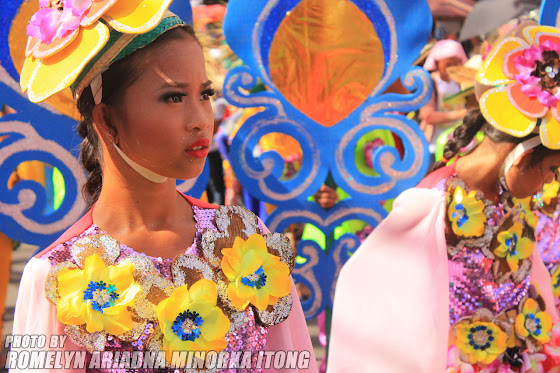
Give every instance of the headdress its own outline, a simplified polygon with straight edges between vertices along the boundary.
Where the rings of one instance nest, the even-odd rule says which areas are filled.
[[[145,46],[167,30],[185,24],[182,20],[167,10],[172,0],[142,1],[138,0],[39,0],[40,9],[33,15],[27,28],[28,36],[26,51],[26,59],[21,72],[20,83],[23,92],[28,91],[29,100],[39,102],[71,86],[75,98],[101,73],[112,63]]]
[[[553,27],[539,25],[531,21],[523,23],[517,28],[499,39],[488,55],[477,76],[477,94],[479,98],[481,111],[489,124],[510,135],[521,138],[536,133],[540,134],[540,140],[532,138],[517,146],[525,151],[541,144],[551,149],[560,149],[560,115],[558,111],[560,104],[560,29]],[[513,155],[506,160],[503,171],[504,175],[515,160]],[[515,149],[512,154],[521,155]]]
[[[26,49],[26,58],[20,76],[20,85],[23,92],[27,91],[29,99],[34,102],[40,102],[70,86],[74,99],[79,98],[85,87],[90,86],[96,104],[100,103],[102,98],[102,83],[101,74],[113,63],[146,46],[166,31],[186,24],[183,20],[167,10],[172,0],[40,0],[40,9],[33,15],[27,28],[28,38]],[[168,178],[143,167],[128,157],[116,144],[115,149],[127,164],[145,178],[155,183],[165,182]]]

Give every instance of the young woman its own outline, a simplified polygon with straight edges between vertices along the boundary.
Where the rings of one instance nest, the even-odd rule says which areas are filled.
[[[328,368],[332,372],[352,372],[359,366],[361,372],[430,372],[557,372],[559,362],[557,332],[559,327],[549,275],[534,244],[534,221],[525,199],[540,191],[544,183],[552,181],[560,161],[560,130],[555,104],[559,82],[557,78],[560,47],[560,30],[531,24],[524,24],[500,41],[488,57],[477,76],[477,89],[480,99],[480,110],[469,112],[444,150],[444,159],[451,159],[470,142],[478,131],[484,130],[486,137],[472,152],[446,167],[440,162],[435,169],[418,187],[405,191],[395,202],[392,212],[374,231],[342,269],[336,290]]]
[[[90,177],[83,189],[93,208],[51,246],[30,260],[24,271],[16,307],[13,335],[46,335],[48,345],[38,348],[62,351],[61,366],[49,366],[53,372],[75,369],[79,371],[137,371],[132,353],[152,351],[156,355],[135,354],[141,369],[210,368],[230,372],[240,368],[248,372],[278,370],[294,372],[302,370],[317,371],[304,315],[290,275],[295,256],[285,236],[270,233],[258,218],[243,208],[213,206],[176,192],[176,179],[191,179],[201,174],[213,133],[212,86],[206,75],[202,49],[191,27],[166,10],[170,2],[156,1],[141,7],[107,1],[54,4],[47,1],[30,21],[28,55],[20,81],[32,100],[39,101],[71,85],[83,118],[77,129],[83,138],[81,160]],[[298,351],[297,364],[289,361],[285,351]],[[65,343],[50,344],[51,336],[69,337]],[[283,357],[262,355],[267,351],[280,352]],[[84,355],[87,365],[79,364]]]

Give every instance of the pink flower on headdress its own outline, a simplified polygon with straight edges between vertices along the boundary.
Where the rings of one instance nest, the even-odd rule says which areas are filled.
[[[516,56],[513,60],[513,64],[520,74],[514,75],[515,80],[522,85],[521,90],[526,96],[532,98],[536,97],[541,104],[549,108],[555,106],[558,102],[560,98],[560,91],[558,90],[557,77],[560,73],[559,68],[558,56],[560,56],[560,45],[547,40],[539,45],[534,45],[527,49],[523,50],[522,54]]]
[[[51,44],[55,38],[64,38],[79,27],[81,19],[86,9],[79,14],[80,9],[72,9],[72,0],[67,0],[64,4],[62,9],[46,7],[41,8],[33,15],[27,28],[28,35],[37,39],[46,44]],[[91,0],[87,1],[91,4]],[[71,4],[66,5],[65,3]]]

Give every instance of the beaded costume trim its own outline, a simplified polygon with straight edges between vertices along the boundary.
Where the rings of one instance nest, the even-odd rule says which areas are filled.
[[[207,229],[203,232],[199,249],[200,256],[181,254],[174,257],[171,267],[171,280],[161,275],[148,257],[135,253],[129,256],[121,256],[121,245],[108,234],[99,234],[80,238],[73,243],[63,261],[52,268],[47,278],[45,287],[47,299],[56,305],[58,319],[65,324],[65,331],[73,341],[90,352],[103,351],[109,341],[136,342],[150,329],[145,345],[149,351],[165,351],[170,367],[172,351],[221,351],[229,345],[224,335],[238,330],[246,323],[248,315],[254,315],[255,321],[263,327],[269,327],[284,321],[290,314],[292,303],[290,274],[294,268],[295,256],[288,238],[278,233],[261,235],[257,217],[246,209],[236,206],[221,206],[215,213],[215,225],[218,230]],[[246,312],[249,307],[253,312]]]
[[[502,182],[499,205],[504,208],[504,215],[500,217],[493,216],[493,204],[476,191],[467,192],[464,183],[456,177],[452,177],[447,180],[446,237],[448,248],[448,257],[451,261],[462,249],[472,252],[479,251],[491,262],[491,271],[495,285],[489,283],[483,286],[499,286],[509,280],[518,286],[526,281],[530,281],[532,266],[531,257],[535,244],[534,228],[536,221],[530,206],[530,198],[521,201],[511,197]],[[545,303],[534,286],[530,285],[527,292],[521,293],[523,297],[519,303],[514,300],[498,312],[479,306],[460,319],[451,326],[448,360],[448,368],[477,372],[484,371],[498,371],[491,369],[519,368],[541,353],[541,365],[551,363],[556,357],[542,354],[551,340],[552,326],[552,318],[546,311]]]

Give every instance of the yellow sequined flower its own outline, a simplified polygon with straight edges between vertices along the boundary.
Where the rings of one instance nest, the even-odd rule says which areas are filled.
[[[289,277],[290,271],[288,265],[282,262],[278,256],[273,255],[268,252],[264,237],[258,234],[253,234],[245,241],[239,237],[235,238],[233,248],[226,248],[222,250],[223,257],[221,263],[221,268],[230,282],[227,289],[227,297],[237,309],[245,309],[250,303],[263,312],[270,305],[275,304],[279,298],[289,294],[291,285]]]
[[[513,198],[513,203],[521,208],[521,215],[528,225],[534,228],[538,222],[538,218],[534,213],[531,208],[531,203],[532,197],[526,197],[528,198],[521,199]]]
[[[533,241],[526,237],[522,237],[523,231],[523,225],[517,221],[511,228],[498,234],[497,238],[500,245],[494,250],[494,254],[501,258],[505,258],[512,272],[517,271],[519,260],[526,259],[530,257],[532,253],[534,245]]]
[[[40,9],[31,19],[28,29],[29,36],[26,51],[26,58],[20,76],[20,84],[23,92],[28,91],[29,99],[33,102],[39,102],[68,87],[74,82],[88,62],[103,48],[109,38],[109,26],[116,31],[127,34],[136,34],[145,33],[157,26],[172,0],[67,0],[63,2],[56,0],[40,0]]]
[[[106,266],[102,260],[96,253],[85,258],[84,269],[62,269],[57,276],[60,299],[57,303],[57,316],[60,322],[71,325],[86,325],[86,329],[89,333],[104,331],[113,335],[119,335],[133,328],[134,322],[127,307],[132,306],[135,297],[141,289],[133,277],[133,264],[127,260],[117,265]]]
[[[174,351],[220,351],[229,346],[225,336],[230,328],[230,321],[217,305],[218,292],[216,283],[206,279],[201,279],[189,287],[185,285],[176,288],[169,298],[162,300],[157,307],[157,313],[159,324],[163,334],[163,349],[166,353],[167,362],[171,363]]]
[[[560,85],[557,75],[559,75],[558,66],[560,58],[560,29],[553,27],[541,26],[534,23],[523,27],[515,33],[500,40],[490,52],[477,76],[478,91],[482,92],[485,86],[489,89],[480,97],[480,108],[488,122],[501,131],[516,137],[523,137],[531,134],[538,124],[543,145],[552,149],[560,149],[560,121],[558,91]]]
[[[515,320],[515,330],[518,335],[525,338],[530,337],[543,344],[548,343],[550,339],[550,332],[552,328],[552,318],[545,312],[539,312],[537,303],[534,299],[528,298],[523,306],[522,313],[518,314]]]
[[[508,337],[506,333],[494,323],[490,322],[482,322],[478,321],[470,323],[461,323],[455,326],[456,343],[457,347],[467,356],[470,364],[482,363],[483,364],[490,364],[501,354],[506,350]]]
[[[543,201],[546,205],[549,205],[553,200],[558,198],[559,191],[560,187],[560,183],[555,180],[551,183],[544,184],[543,189],[542,197]]]
[[[484,203],[480,200],[476,200],[476,191],[472,191],[467,195],[466,191],[458,185],[455,189],[451,203],[448,208],[448,217],[452,225],[452,229],[458,236],[469,237],[480,237],[484,232],[487,219],[484,213]]]

